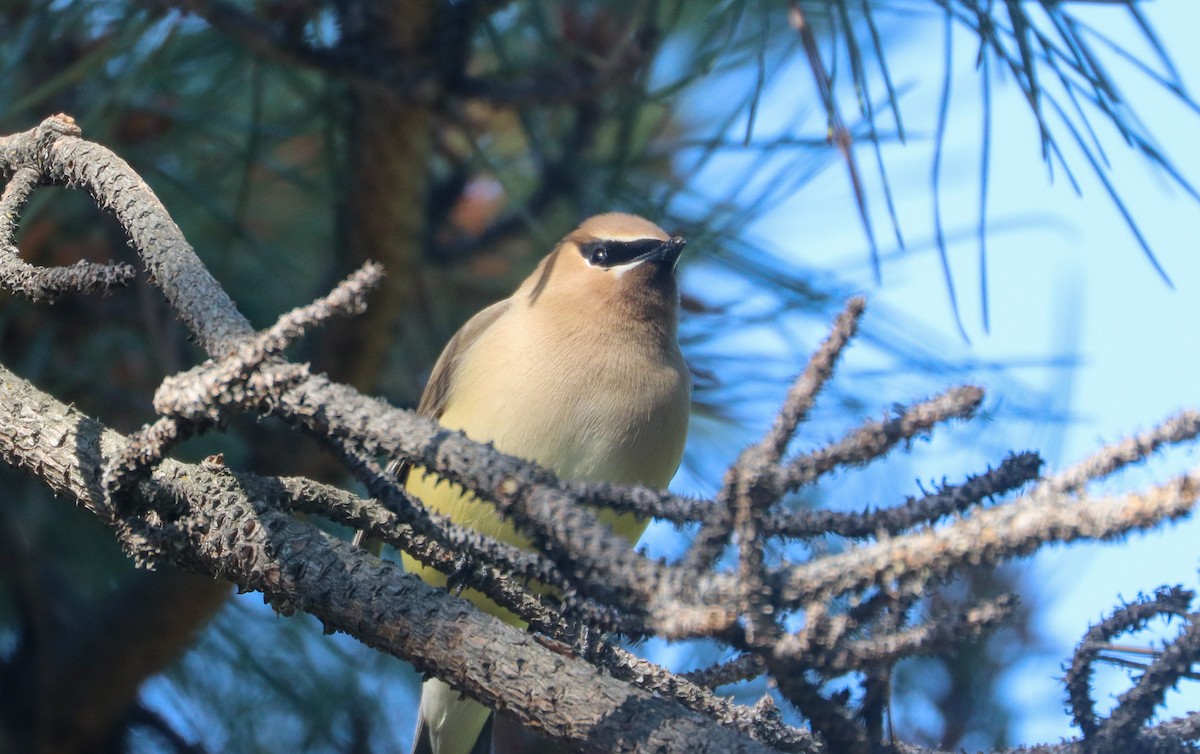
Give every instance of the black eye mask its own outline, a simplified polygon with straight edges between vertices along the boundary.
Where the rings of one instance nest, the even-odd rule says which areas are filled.
[[[580,244],[579,249],[584,258],[591,264],[606,269],[643,260],[653,260],[669,258],[677,258],[686,242],[683,238],[678,237],[665,241],[654,239],[641,239],[630,241],[600,240]]]

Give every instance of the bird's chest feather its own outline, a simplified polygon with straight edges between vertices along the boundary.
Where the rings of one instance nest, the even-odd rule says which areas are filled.
[[[441,421],[447,427],[461,429],[476,440],[493,442],[502,451],[542,463],[567,478],[650,484],[664,488],[676,470],[682,451],[690,405],[690,379],[674,341],[664,344],[646,341],[654,334],[627,330],[607,331],[595,328],[560,329],[550,338],[532,327],[496,330],[475,344],[469,358],[464,360],[461,384],[481,385],[487,388],[451,394]]]

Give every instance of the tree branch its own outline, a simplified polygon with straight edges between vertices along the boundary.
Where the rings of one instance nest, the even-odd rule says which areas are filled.
[[[104,465],[120,455],[129,440],[57,401],[0,366],[0,459],[31,472],[58,493],[70,494],[114,529],[123,546],[143,561],[172,560],[203,573],[259,592],[280,611],[303,610],[317,617],[330,630],[345,631],[371,646],[413,663],[422,672],[433,673],[465,693],[556,740],[573,742],[583,752],[768,752],[768,748],[670,702],[603,675],[581,658],[549,649],[530,636],[399,569],[264,504],[245,480],[220,470],[164,461],[135,491],[146,503],[143,516],[114,509],[106,499],[100,480]]]

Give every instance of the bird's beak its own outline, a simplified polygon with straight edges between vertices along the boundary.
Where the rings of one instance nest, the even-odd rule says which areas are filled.
[[[675,236],[644,255],[644,260],[669,264],[673,267],[677,262],[682,253],[687,240],[679,236]]]

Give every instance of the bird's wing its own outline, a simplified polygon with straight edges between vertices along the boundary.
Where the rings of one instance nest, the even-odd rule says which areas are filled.
[[[417,412],[420,416],[435,419],[440,418],[445,409],[455,377],[455,372],[465,352],[511,305],[511,299],[504,299],[478,312],[456,332],[443,350],[435,364],[418,405]],[[409,465],[399,460],[391,462],[387,470],[403,486],[407,480]]]
[[[444,412],[455,377],[456,370],[463,356],[470,347],[512,304],[512,299],[504,299],[480,311],[460,328],[445,347],[434,366],[416,411],[422,416],[437,419]]]
[[[456,369],[465,351],[511,306],[511,299],[504,299],[480,311],[459,329],[444,348],[435,364],[418,405],[417,414],[429,418],[438,419],[444,411],[448,400]],[[386,473],[394,478],[399,486],[405,486],[410,470],[410,464],[397,459],[387,465]],[[377,556],[382,550],[382,541],[368,539],[363,531],[358,531],[353,538],[353,546],[365,548]]]
[[[434,366],[418,406],[417,414],[438,420],[444,412],[449,399],[459,365],[464,355],[478,339],[511,306],[511,299],[504,299],[480,311],[459,329],[445,347]],[[425,697],[429,691],[430,681],[423,685],[421,707],[418,713],[418,726],[412,754],[427,754],[433,751],[429,722],[424,719]],[[488,714],[482,730],[468,754],[492,754],[492,722],[494,715]],[[411,468],[409,464],[393,462],[389,469],[401,485],[405,485]],[[467,700],[447,703],[478,707],[478,703]]]

